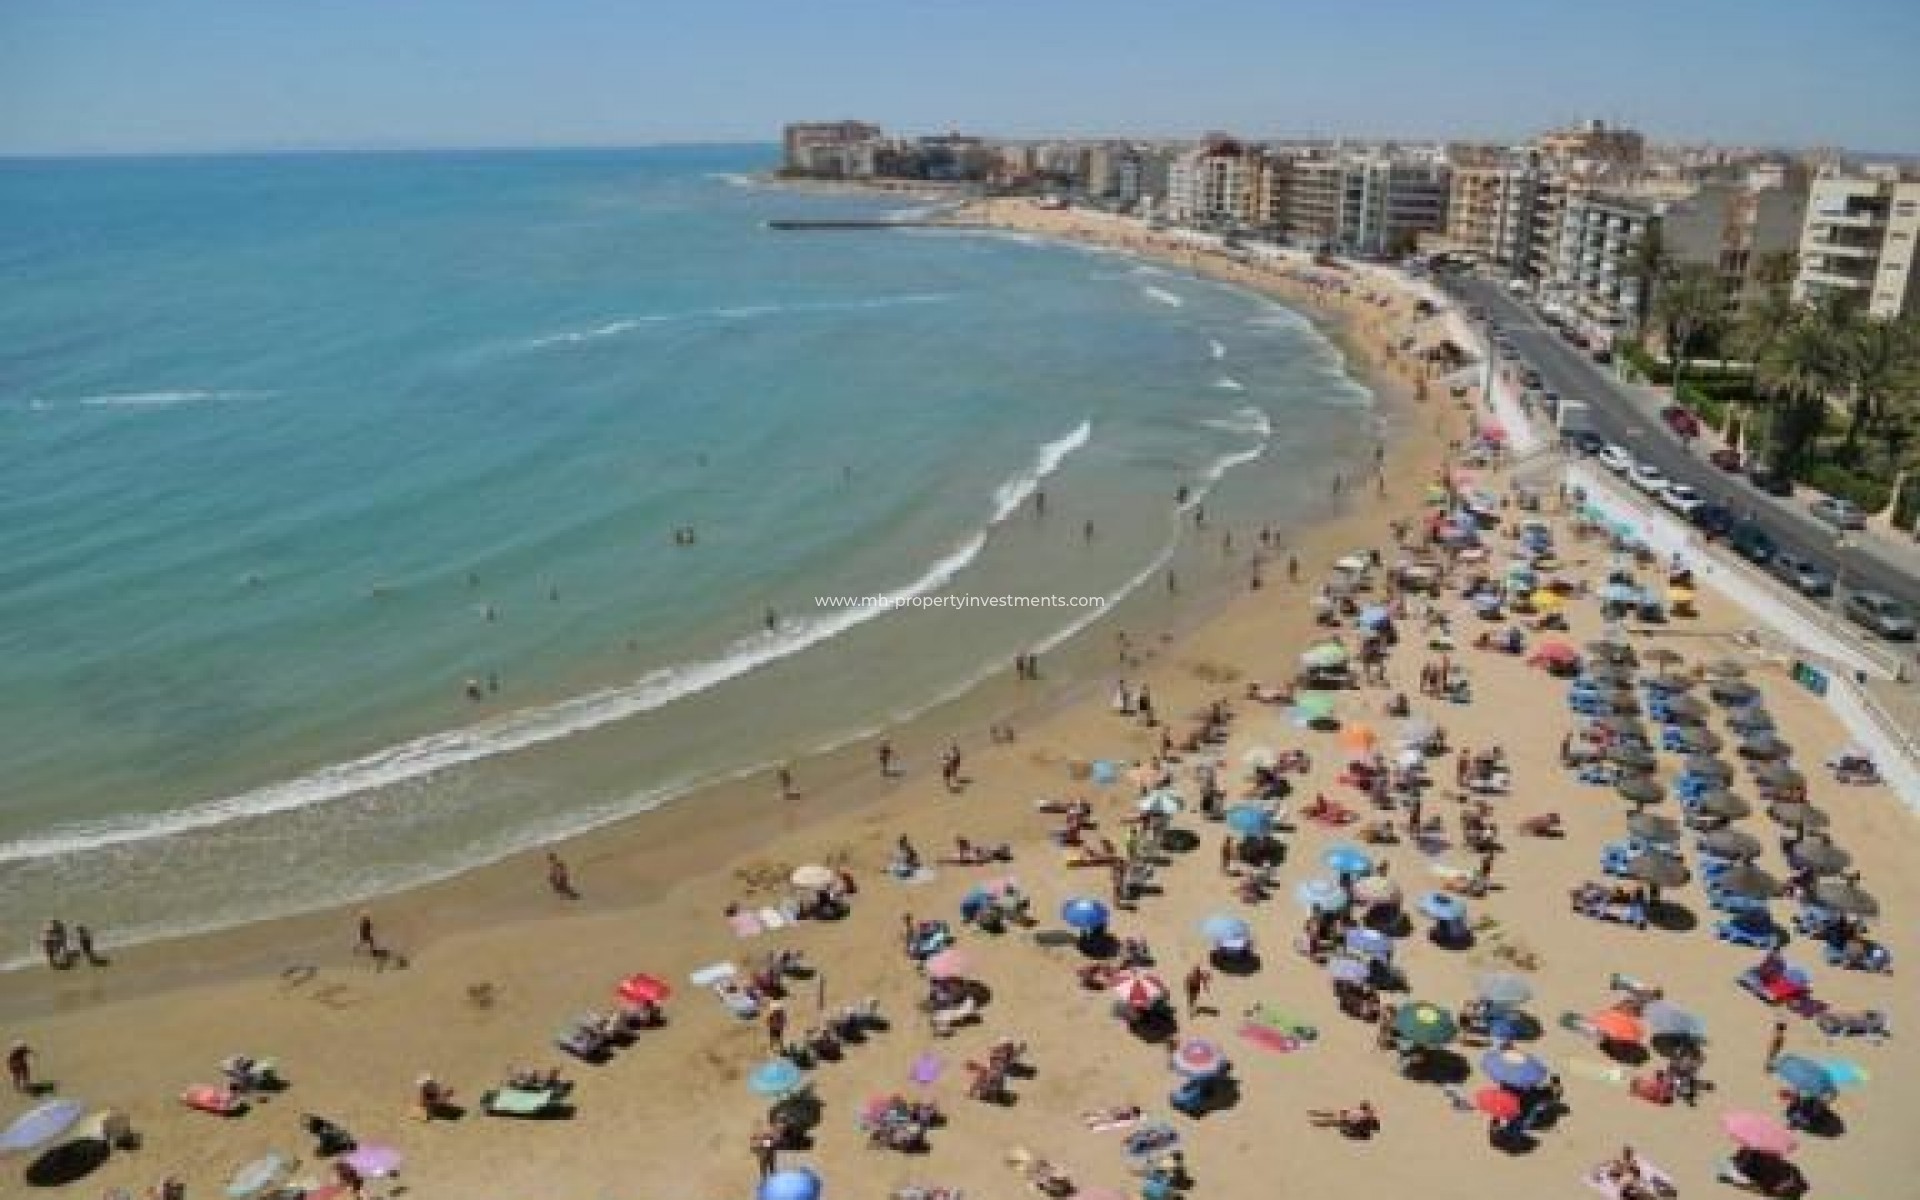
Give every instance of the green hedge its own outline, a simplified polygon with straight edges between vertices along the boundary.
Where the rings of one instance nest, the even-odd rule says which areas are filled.
[[[1797,474],[1799,480],[1817,491],[1847,499],[1867,513],[1877,513],[1887,505],[1891,490],[1890,482],[1859,474],[1835,463],[1822,462],[1811,464]]]

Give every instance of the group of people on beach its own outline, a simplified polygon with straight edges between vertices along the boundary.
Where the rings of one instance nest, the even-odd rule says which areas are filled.
[[[99,954],[96,948],[92,931],[85,924],[75,924],[70,927],[60,919],[50,919],[43,928],[39,943],[48,966],[57,970],[69,969],[82,961],[97,967],[108,965],[109,960]]]

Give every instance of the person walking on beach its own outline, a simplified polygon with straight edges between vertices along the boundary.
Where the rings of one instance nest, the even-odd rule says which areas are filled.
[[[1223,875],[1232,875],[1236,849],[1235,839],[1230,835],[1223,838],[1220,854],[1220,865]]]
[[[91,966],[102,966],[108,961],[99,956],[96,951],[91,930],[85,924],[77,924],[73,929],[74,940],[80,956]]]
[[[791,767],[783,764],[777,771],[777,780],[780,793],[783,799],[792,799],[798,796]]]
[[[376,938],[373,920],[370,912],[362,910],[357,916],[357,938],[354,949],[355,954],[366,954],[377,959],[382,955]]]
[[[7,1056],[7,1065],[11,1083],[14,1090],[21,1093],[32,1093],[35,1089],[32,1067],[33,1052],[26,1042],[16,1040],[11,1046]]]
[[[49,967],[57,970],[66,968],[68,959],[67,933],[64,923],[57,919],[47,921],[41,935],[41,946]]]
[[[776,998],[769,1001],[766,1016],[766,1027],[770,1052],[777,1056],[784,1055],[786,1049],[785,1034],[787,1027],[787,1013],[783,1002]]]
[[[757,1164],[760,1178],[764,1181],[778,1170],[779,1142],[771,1127],[758,1130],[751,1140],[750,1147]]]
[[[1297,557],[1290,554],[1287,563],[1288,578],[1290,583],[1297,584],[1299,580],[1299,563]]]
[[[1185,976],[1184,987],[1187,1015],[1189,1019],[1195,1017],[1199,1011],[1201,999],[1209,994],[1212,973],[1203,966],[1196,963]]]
[[[943,784],[950,793],[959,788],[962,754],[956,742],[950,745],[943,756],[942,765]]]
[[[1788,1028],[1784,1022],[1775,1022],[1770,1035],[1765,1056],[1764,1069],[1768,1072],[1772,1071],[1783,1050]]]
[[[568,899],[578,899],[578,894],[572,883],[567,865],[557,853],[549,851],[547,855],[547,877],[550,888],[555,894]]]
[[[895,774],[894,751],[890,740],[882,739],[878,744],[876,749],[880,772],[883,777],[891,777]]]

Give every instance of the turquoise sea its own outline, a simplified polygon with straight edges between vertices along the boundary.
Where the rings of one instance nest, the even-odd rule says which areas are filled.
[[[821,609],[816,595],[1134,595],[1219,534],[1312,520],[1334,474],[1380,436],[1369,397],[1305,320],[1268,300],[1120,257],[1018,237],[957,232],[781,233],[764,227],[769,216],[883,215],[910,201],[803,195],[752,185],[767,148],[0,162],[0,940],[0,960],[21,957],[45,917],[88,921],[117,942],[322,906],[427,879],[659,803],[698,783],[829,745],[956,695],[1027,648],[1063,649],[1100,614],[1084,609]],[[1181,487],[1211,518],[1203,536],[1173,502]]]

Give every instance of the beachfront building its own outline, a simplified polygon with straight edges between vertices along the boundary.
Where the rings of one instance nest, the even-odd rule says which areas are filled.
[[[1535,235],[1535,214],[1543,175],[1533,154],[1469,151],[1450,151],[1452,161],[1443,245],[1449,250],[1507,269],[1508,275],[1529,274]]]
[[[1836,294],[1854,297],[1874,316],[1891,319],[1920,310],[1920,283],[1916,283],[1916,268],[1920,266],[1920,180],[1904,178],[1894,170],[1854,173],[1832,168],[1813,181],[1799,246],[1799,268],[1794,287],[1795,297],[1808,302]]]
[[[1265,165],[1256,207],[1256,222],[1268,228],[1282,229],[1289,238],[1306,246],[1365,256],[1407,253],[1421,234],[1443,230],[1448,206],[1449,167],[1437,157],[1381,150],[1325,154],[1269,159]]]
[[[1708,264],[1719,274],[1730,311],[1753,301],[1765,287],[1763,267],[1774,257],[1795,252],[1805,220],[1808,194],[1804,175],[1782,168],[1749,172],[1745,178],[1705,181],[1685,196],[1659,205],[1663,249],[1674,264]]]
[[[877,126],[859,121],[839,121],[822,123],[795,123],[784,126],[782,172],[791,175],[825,178],[869,178],[876,173],[884,141],[883,131]]]
[[[1128,146],[1120,153],[1115,162],[1115,187],[1113,201],[1120,210],[1130,212],[1156,209],[1164,205],[1169,191],[1172,161],[1174,156],[1155,146]]]
[[[1168,173],[1167,216],[1176,223],[1246,225],[1253,220],[1255,186],[1258,174],[1258,152],[1233,138],[1216,134],[1172,162]]]
[[[1636,269],[1641,247],[1659,217],[1654,204],[1643,199],[1593,190],[1570,191],[1563,200],[1549,277],[1554,289],[1581,315],[1601,326],[1616,327],[1636,324],[1642,314],[1641,280]]]

